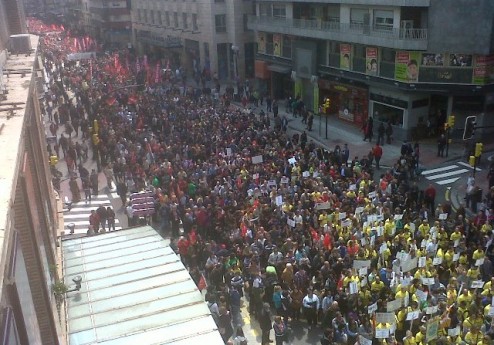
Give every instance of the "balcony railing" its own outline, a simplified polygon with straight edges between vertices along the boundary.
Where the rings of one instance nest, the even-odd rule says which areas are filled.
[[[345,33],[366,35],[374,37],[412,41],[426,41],[428,31],[424,28],[414,28],[410,29],[392,28],[389,29],[368,25],[330,22],[317,19],[305,19],[281,18],[262,16],[248,16],[248,25],[268,25],[273,27],[288,28],[294,28],[319,31],[339,33],[345,34]]]

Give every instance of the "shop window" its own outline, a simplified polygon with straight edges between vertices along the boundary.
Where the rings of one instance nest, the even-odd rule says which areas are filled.
[[[215,15],[215,28],[217,33],[222,33],[227,31],[226,28],[226,16],[225,14],[221,14],[219,15]]]
[[[404,109],[393,107],[380,103],[374,102],[373,106],[374,116],[374,120],[386,123],[390,122],[394,126],[403,127],[403,123]]]
[[[393,49],[386,48],[382,48],[381,51],[381,58],[383,62],[395,63],[395,55],[396,51]]]
[[[379,10],[374,10],[373,15],[374,13],[374,28],[378,30],[384,30],[391,31],[393,28],[394,18],[393,11]]]

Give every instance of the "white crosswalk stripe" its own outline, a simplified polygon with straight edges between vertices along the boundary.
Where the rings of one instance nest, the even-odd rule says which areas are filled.
[[[444,185],[451,184],[455,182],[461,178],[461,175],[470,171],[473,171],[473,167],[471,167],[467,164],[463,162],[457,162],[457,163],[450,165],[438,168],[423,171],[422,176],[431,181],[440,185]],[[476,171],[480,171],[478,167]]]
[[[112,206],[111,201],[107,195],[103,193],[96,196],[92,196],[91,202],[87,202],[84,200],[72,204],[71,210],[64,209],[65,236],[70,236],[69,224],[74,223],[74,234],[86,234],[88,230],[89,224],[89,217],[92,210],[96,210],[100,205],[107,207]],[[115,218],[115,229],[119,230],[123,228],[120,226],[118,218]],[[114,196],[112,192],[112,197]]]

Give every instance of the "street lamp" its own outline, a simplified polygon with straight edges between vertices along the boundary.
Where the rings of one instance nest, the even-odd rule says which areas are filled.
[[[238,60],[239,47],[235,45],[232,45],[231,50],[232,48],[233,56],[233,60],[234,68],[233,66],[234,72],[234,78],[236,82],[238,78],[238,63],[237,58]]]

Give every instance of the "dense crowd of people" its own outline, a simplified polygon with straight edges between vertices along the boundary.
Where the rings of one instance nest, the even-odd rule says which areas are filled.
[[[376,176],[367,157],[348,162],[348,148],[330,152],[310,141],[294,141],[268,114],[259,115],[231,105],[228,97],[214,98],[209,90],[190,91],[184,84],[140,76],[153,70],[138,69],[138,59],[129,52],[102,53],[90,60],[72,61],[66,60],[66,32],[44,37],[41,45],[44,65],[52,74],[50,89],[46,96],[47,107],[58,109],[52,117],[54,125],[69,128],[57,142],[74,177],[74,188],[80,190],[76,166],[85,162],[88,150],[77,149],[71,139],[71,133],[81,131],[100,166],[113,180],[125,206],[132,208],[127,194],[151,189],[155,198],[154,225],[164,233],[169,233],[176,240],[178,252],[197,284],[203,288],[207,282],[206,300],[225,342],[245,343],[242,328],[241,304],[249,300],[248,310],[260,325],[263,345],[269,343],[273,333],[277,345],[289,340],[290,329],[305,320],[308,332],[319,326],[323,331],[322,344],[387,344],[424,345],[429,342],[480,345],[492,344],[494,306],[493,251],[492,238],[494,190],[488,192],[487,205],[470,218],[462,207],[452,213],[450,204],[436,204],[433,185],[422,191],[413,180],[415,155],[411,146],[404,148],[393,169]]]

